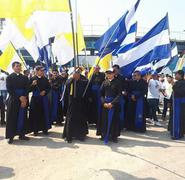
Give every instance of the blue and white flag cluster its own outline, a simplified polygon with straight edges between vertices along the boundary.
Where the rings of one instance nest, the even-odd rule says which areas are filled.
[[[127,51],[123,51],[123,53],[119,54],[119,55],[118,59],[113,63],[120,65],[121,69],[121,73],[126,77],[130,77],[133,72],[137,67],[146,66],[149,64],[153,64],[156,69],[158,68],[166,65],[171,57],[171,49],[169,33],[169,28],[168,15],[167,15],[158,23],[143,37],[138,41],[133,44]],[[121,52],[122,47],[121,47],[119,52]]]
[[[106,31],[95,44],[95,48],[99,51],[99,55],[103,54],[103,56],[102,57],[110,53],[112,53],[116,54],[120,47],[120,46],[125,47],[129,46],[135,42],[137,29],[137,23],[135,19],[135,14],[139,5],[140,1],[141,0],[137,0],[137,2],[133,5],[131,9],[124,14],[121,18]]]
[[[175,70],[177,63],[179,59],[178,55],[178,51],[176,42],[173,42],[171,49],[171,56],[172,56],[170,61],[167,63],[166,67],[167,67],[173,72]]]

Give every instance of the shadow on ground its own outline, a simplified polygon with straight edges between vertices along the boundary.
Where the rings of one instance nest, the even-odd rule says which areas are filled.
[[[0,179],[7,179],[12,177],[15,176],[14,169],[13,168],[5,167],[0,166]]]
[[[99,171],[105,171],[109,173],[110,173],[110,174],[113,178],[115,180],[157,180],[154,178],[150,177],[144,178],[140,178],[135,176],[122,171],[111,169],[102,169]]]
[[[79,148],[78,146],[73,143],[69,144],[63,141],[62,140],[62,135],[61,133],[53,132],[49,132],[51,133],[47,136],[45,136],[41,134],[38,135],[37,138],[30,136],[30,140],[29,141],[25,141],[23,142],[24,141],[15,140],[13,144],[13,145],[28,146],[33,146],[31,147],[37,146],[35,147],[41,146],[48,147],[46,148],[52,149],[69,148],[75,149]],[[54,140],[59,140],[57,141]],[[60,140],[62,141],[59,141]]]

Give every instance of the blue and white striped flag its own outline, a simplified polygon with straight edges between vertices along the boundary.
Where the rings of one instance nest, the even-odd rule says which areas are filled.
[[[167,67],[173,72],[174,71],[176,66],[179,59],[178,55],[178,51],[176,42],[173,42],[171,49],[171,56],[172,54],[171,60],[167,63],[166,67]]]
[[[133,71],[138,67],[142,66],[146,66],[149,64],[154,63],[160,65],[167,63],[169,59],[171,56],[171,47],[170,43],[169,30],[168,15],[166,15],[163,19],[152,28],[145,36],[135,43],[133,45],[129,50],[119,55],[118,59],[113,63],[120,65],[122,73],[125,77],[130,77]]]
[[[133,5],[129,11],[128,11],[114,24],[103,34],[97,42],[96,41],[95,47],[99,52],[100,55],[104,50],[103,56],[104,56],[115,51],[115,53],[116,53],[120,46],[125,46],[134,42],[135,42],[136,33],[137,29],[137,24],[135,18],[135,14],[140,2],[140,0],[136,0],[138,1]]]

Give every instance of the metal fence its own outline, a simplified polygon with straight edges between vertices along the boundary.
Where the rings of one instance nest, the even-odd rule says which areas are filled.
[[[108,28],[108,24],[107,26],[105,25],[83,25],[83,27],[84,35],[93,36],[97,36],[102,35]],[[170,38],[174,40],[181,41],[185,41],[185,31],[179,32],[181,31],[173,31],[173,29],[170,33]],[[144,35],[148,32],[150,28],[142,27],[138,27],[137,37],[138,35],[138,37],[142,37]]]

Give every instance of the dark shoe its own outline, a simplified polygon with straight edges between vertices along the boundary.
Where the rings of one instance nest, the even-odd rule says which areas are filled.
[[[2,126],[6,125],[6,122],[5,121],[1,121],[0,125],[1,123],[1,127]]]
[[[22,140],[27,141],[31,139],[25,136],[19,136],[19,140]]]
[[[45,135],[48,135],[49,134],[47,130],[43,131],[44,136]]]
[[[85,137],[79,137],[78,140],[82,142],[86,141],[85,140]]]
[[[163,114],[162,119],[164,121],[166,121],[166,118]]]
[[[8,144],[13,144],[13,138],[11,138],[8,140]]]
[[[68,144],[72,143],[72,140],[67,140],[67,143],[70,143]]]
[[[98,139],[102,140],[100,141],[104,141],[104,138],[102,137]]]
[[[34,136],[38,136],[38,132],[34,132]]]
[[[118,139],[117,138],[113,138],[112,140],[114,143],[118,143]]]

